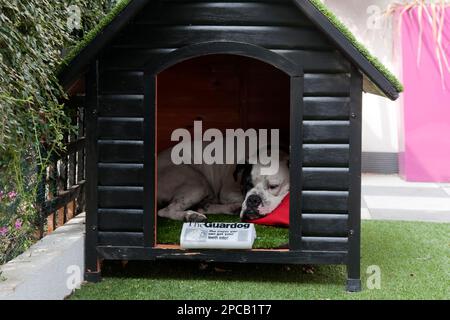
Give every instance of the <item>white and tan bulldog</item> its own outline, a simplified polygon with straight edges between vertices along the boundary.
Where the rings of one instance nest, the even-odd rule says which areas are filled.
[[[158,216],[175,220],[194,222],[202,222],[207,220],[207,215],[214,214],[222,214],[239,215],[247,220],[257,219],[270,213],[280,204],[289,191],[289,158],[286,153],[280,152],[278,148],[272,149],[272,152],[279,152],[279,165],[276,173],[262,176],[261,171],[265,166],[258,164],[174,164],[172,155],[173,147],[159,154],[157,164],[157,190]]]

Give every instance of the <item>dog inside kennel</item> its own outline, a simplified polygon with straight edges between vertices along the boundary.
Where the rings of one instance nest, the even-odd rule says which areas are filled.
[[[224,170],[211,167],[222,165],[204,163],[200,167],[190,165],[188,170],[180,170],[184,163],[175,167],[168,164],[173,148],[180,142],[173,136],[180,128],[189,133],[193,141],[195,134],[194,129],[198,129],[200,124],[202,134],[211,128],[221,132],[225,138],[227,130],[232,129],[254,130],[267,129],[269,144],[271,137],[271,130],[275,129],[279,130],[279,145],[282,150],[281,162],[288,162],[288,158],[290,130],[290,77],[282,71],[267,63],[248,57],[226,54],[213,54],[190,59],[177,63],[158,74],[156,85],[156,147],[158,158],[156,168],[158,210],[156,227],[158,245],[178,245],[183,221],[204,222],[205,215],[208,222],[239,222],[248,218],[254,219],[271,216],[266,211],[260,216],[251,216],[251,207],[263,207],[262,200],[254,196],[247,196],[254,183],[251,176],[251,166],[244,164],[228,167]],[[276,228],[259,225],[257,239],[254,248],[275,248],[288,243],[288,230],[284,228]],[[273,193],[276,188],[280,188],[279,197],[283,195],[282,204],[275,199],[277,209],[286,202],[285,197],[289,190],[289,170],[283,174],[286,181],[267,182],[267,193]],[[198,185],[203,183],[204,188],[211,189],[207,196],[198,190]],[[233,187],[229,186],[232,181],[237,182]],[[270,221],[264,225],[278,224]],[[216,199],[211,199],[211,192],[215,195]],[[289,208],[285,216],[288,220]]]

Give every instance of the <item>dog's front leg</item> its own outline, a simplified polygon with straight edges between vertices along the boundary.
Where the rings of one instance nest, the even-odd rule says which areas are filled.
[[[234,215],[240,212],[242,206],[242,202],[236,202],[238,203],[220,204],[209,204],[204,207],[200,212],[207,214],[221,214]]]
[[[197,222],[202,222],[207,220],[207,218],[204,214],[194,211],[188,209],[193,207],[200,203],[203,199],[207,198],[209,194],[207,189],[201,188],[197,190],[193,190],[191,185],[190,189],[187,186],[185,190],[178,190],[177,194],[168,206],[158,211],[158,216],[171,219],[180,221]]]

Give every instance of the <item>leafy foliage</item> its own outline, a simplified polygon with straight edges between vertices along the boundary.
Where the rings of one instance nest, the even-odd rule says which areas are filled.
[[[55,70],[63,62],[62,50],[72,46],[97,24],[114,5],[116,0],[63,0],[59,1],[41,0],[0,0],[0,196],[0,264],[12,255],[4,253],[13,251],[15,245],[26,247],[33,236],[33,229],[36,223],[36,209],[37,183],[42,173],[35,169],[39,167],[46,168],[48,160],[46,155],[57,149],[63,149],[64,136],[74,130],[69,117],[61,103],[64,93],[58,83]],[[46,146],[46,153],[42,152],[42,145]],[[14,202],[8,195],[15,195]]]

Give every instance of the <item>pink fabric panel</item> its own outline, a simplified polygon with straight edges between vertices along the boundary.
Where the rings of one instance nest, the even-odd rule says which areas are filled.
[[[422,16],[423,26],[422,49],[420,64],[417,64],[420,30],[418,20],[418,13],[416,9],[403,15],[402,32],[403,82],[405,87],[403,111],[404,121],[403,125],[404,131],[404,151],[400,157],[400,170],[405,179],[409,181],[450,182],[450,74],[442,60],[444,75],[443,81],[439,69],[439,64],[436,54],[431,24]],[[447,8],[445,14],[445,24],[442,44],[445,49],[448,58],[450,59],[450,8]]]

